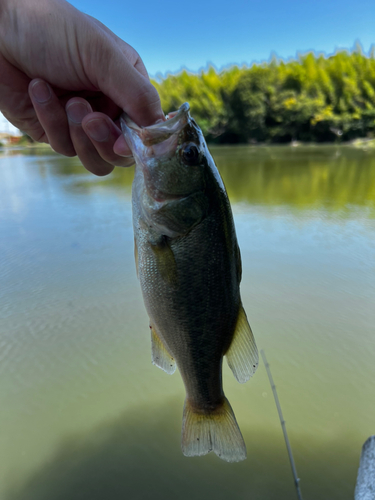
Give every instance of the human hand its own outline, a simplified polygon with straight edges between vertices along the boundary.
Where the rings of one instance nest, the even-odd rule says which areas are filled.
[[[115,165],[128,166],[134,163],[129,149],[121,133],[118,120],[123,110],[138,124],[145,126],[164,119],[157,91],[151,84],[141,58],[133,48],[120,39],[97,20],[80,12],[64,0],[0,0],[0,109],[9,121],[26,133],[36,141],[49,143],[55,151],[67,156],[77,155],[85,167],[96,175],[105,175],[111,172]]]

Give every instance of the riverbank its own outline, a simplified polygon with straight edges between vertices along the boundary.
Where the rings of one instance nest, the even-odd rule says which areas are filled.
[[[311,142],[293,141],[288,143],[282,144],[263,142],[236,144],[226,143],[219,144],[212,142],[208,142],[208,146],[217,148],[224,147],[244,147],[248,146],[255,147],[281,147],[290,148],[309,147],[316,148],[337,146],[352,147],[363,149],[375,149],[375,139],[371,138],[358,138],[354,140],[338,142],[329,142],[321,143]],[[31,144],[19,146],[6,146],[0,147],[0,154],[16,154],[20,152],[23,153],[29,151],[41,150],[43,152],[47,152],[56,153],[49,144],[43,143],[31,143]]]

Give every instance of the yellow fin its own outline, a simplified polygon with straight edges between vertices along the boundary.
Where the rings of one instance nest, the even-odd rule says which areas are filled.
[[[151,248],[155,256],[157,269],[164,281],[166,281],[171,287],[176,286],[178,281],[177,268],[175,258],[167,237],[163,236],[155,243],[151,243]]]
[[[182,450],[184,455],[189,457],[204,455],[212,451],[220,458],[228,462],[238,462],[246,459],[246,447],[231,406],[226,398],[224,398],[223,404],[218,408],[211,412],[198,412],[190,405],[188,400],[185,401],[183,416],[182,435]]]
[[[232,342],[226,354],[227,362],[235,377],[241,384],[248,381],[255,372],[258,366],[259,361],[258,352],[254,337],[247,319],[246,314],[241,303],[238,315],[236,327]]]
[[[169,374],[173,374],[176,368],[176,364],[174,359],[169,353],[162,342],[152,326],[150,324],[152,347],[152,362],[157,366]]]

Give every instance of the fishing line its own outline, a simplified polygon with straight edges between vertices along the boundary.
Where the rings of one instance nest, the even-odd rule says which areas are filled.
[[[287,432],[284,418],[282,412],[276,388],[271,372],[270,367],[265,354],[264,350],[260,351],[264,363],[273,393],[274,398],[276,405],[283,433],[286,445],[295,485],[297,494],[298,500],[303,500],[302,495],[299,484],[300,480],[298,477],[296,468],[293,456],[292,451]]]

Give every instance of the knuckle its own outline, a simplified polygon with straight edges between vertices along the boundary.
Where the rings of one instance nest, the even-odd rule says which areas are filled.
[[[44,129],[35,114],[34,116],[22,119],[10,119],[9,121],[15,126],[34,140],[34,141],[39,142],[49,143],[46,133]],[[7,117],[5,113],[2,114]]]
[[[28,129],[30,130],[25,130],[25,134],[26,133],[35,141],[41,143],[49,143],[49,141],[45,132],[42,128],[42,130],[38,129],[36,130],[32,130]]]

